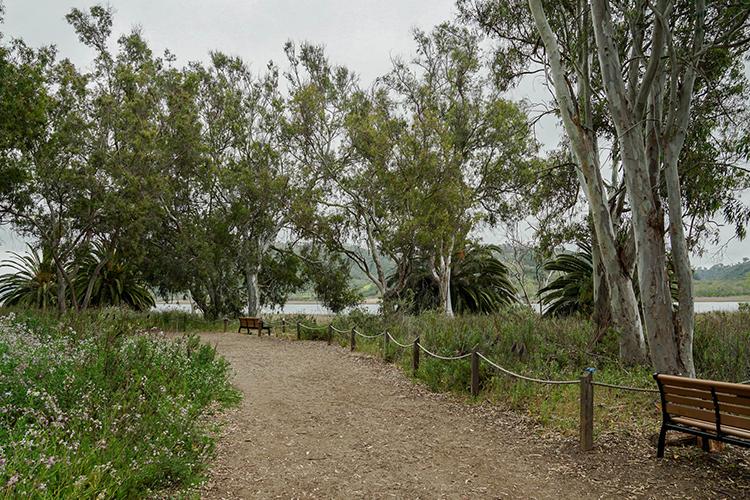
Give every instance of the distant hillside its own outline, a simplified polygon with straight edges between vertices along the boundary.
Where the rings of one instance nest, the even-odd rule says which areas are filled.
[[[746,258],[743,262],[728,265],[722,264],[717,264],[709,268],[697,268],[694,273],[695,280],[729,280],[742,279],[750,275],[750,259]]]
[[[723,297],[743,295],[750,295],[750,259],[746,259],[739,263],[726,265],[724,264],[717,264],[709,268],[699,268],[694,271],[694,293],[696,296],[711,297]]]
[[[742,262],[734,264],[717,264],[709,268],[701,267],[696,269],[694,273],[694,293],[696,297],[725,297],[750,295],[750,259],[746,259]],[[366,298],[374,298],[379,296],[377,288],[355,264],[351,266],[351,284]],[[537,284],[534,278],[537,264],[532,253],[530,252],[522,256],[523,277],[525,286],[529,295],[535,295]],[[501,260],[515,269],[513,248],[506,244],[501,244]],[[298,300],[310,300],[315,299],[311,288],[296,294],[291,298]],[[394,265],[390,260],[386,259],[386,273],[392,272]],[[368,264],[374,272],[374,263],[368,258]],[[361,249],[361,255],[369,255],[365,251]]]

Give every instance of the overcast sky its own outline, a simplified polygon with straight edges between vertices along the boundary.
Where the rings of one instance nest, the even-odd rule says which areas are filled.
[[[156,54],[168,49],[176,55],[180,63],[195,60],[206,60],[210,49],[240,56],[260,72],[270,59],[285,67],[283,44],[288,40],[323,43],[332,62],[345,65],[359,74],[362,83],[367,85],[390,69],[392,56],[410,56],[414,46],[411,34],[413,28],[429,29],[440,22],[451,19],[454,14],[454,0],[111,0],[115,15],[113,31],[116,37],[138,25]],[[6,36],[23,38],[30,46],[56,45],[60,55],[85,68],[89,67],[93,55],[79,41],[63,17],[72,7],[87,9],[97,2],[65,0],[5,0],[6,9],[5,24],[0,29]],[[692,259],[694,265],[711,265],[717,262],[736,262],[750,255],[750,242],[731,241],[722,252]],[[551,97],[539,78],[526,80],[512,95],[516,98],[527,98],[535,102]],[[547,119],[537,129],[537,137],[547,147],[553,147],[559,141],[559,129],[553,121]],[[0,249],[23,250],[23,242],[0,228]],[[500,240],[502,235],[486,234],[487,239]],[[726,231],[725,241],[731,236],[731,231]]]

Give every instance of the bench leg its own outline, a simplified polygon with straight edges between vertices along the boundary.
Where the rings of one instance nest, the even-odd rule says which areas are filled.
[[[261,337],[262,330],[260,327],[258,330],[258,337]]]
[[[710,441],[708,438],[702,437],[701,438],[702,450],[705,452],[709,452],[710,450]]]
[[[236,333],[241,333],[242,326],[241,328],[241,325],[238,329],[238,332]]]
[[[667,429],[666,426],[662,425],[659,436],[657,451],[657,458],[663,458],[664,454],[665,442]]]

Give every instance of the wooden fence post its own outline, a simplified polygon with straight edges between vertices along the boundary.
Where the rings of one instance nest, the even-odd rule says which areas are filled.
[[[476,347],[474,347],[471,354],[471,392],[472,396],[478,396],[479,392],[479,358]]]
[[[355,351],[356,345],[356,330],[352,327],[350,338],[350,350],[351,352]]]
[[[286,322],[285,318],[282,317],[281,324],[282,322],[282,333],[285,337],[286,329]]]
[[[330,346],[332,342],[332,325],[330,324],[328,325],[327,340],[327,344]]]
[[[412,363],[413,375],[416,376],[419,368],[420,358],[419,336],[417,336],[414,341],[413,348],[412,359]]]
[[[301,337],[300,324],[298,321],[296,324],[297,336],[297,340],[301,340]]]
[[[593,416],[594,406],[593,401],[594,399],[593,373],[587,370],[580,378],[580,446],[582,451],[590,451],[593,447],[593,426],[594,414]]]
[[[228,324],[228,319],[225,317],[223,320],[223,332],[225,333],[227,332]]]
[[[385,362],[388,362],[388,354],[389,338],[389,334],[386,329],[383,335],[384,339],[383,344],[383,358]]]

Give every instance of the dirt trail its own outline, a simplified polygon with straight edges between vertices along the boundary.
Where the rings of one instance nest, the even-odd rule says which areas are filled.
[[[240,334],[203,334],[204,341],[215,344],[236,370],[235,383],[245,396],[240,408],[230,411],[211,474],[201,493],[204,498],[519,498],[684,497],[735,496],[750,487],[747,468],[734,472],[729,490],[712,463],[695,465],[695,460],[654,460],[652,448],[633,456],[610,440],[590,454],[578,454],[574,440],[550,437],[512,412],[505,412],[489,405],[469,405],[452,396],[433,394],[406,378],[399,369],[373,358],[319,342],[299,342]]]

